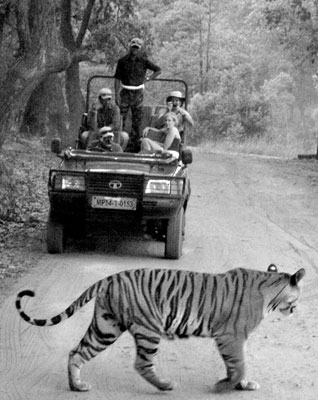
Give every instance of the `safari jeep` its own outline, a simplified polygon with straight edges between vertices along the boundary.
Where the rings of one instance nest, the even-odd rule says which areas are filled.
[[[173,158],[170,154],[162,153],[145,154],[124,152],[120,153],[98,151],[93,149],[86,149],[78,142],[72,147],[63,150],[60,139],[54,139],[51,144],[52,150],[61,160],[59,167],[51,169],[49,173],[48,190],[50,205],[47,227],[47,248],[49,253],[63,253],[67,237],[84,236],[89,233],[97,232],[108,235],[113,228],[120,229],[124,232],[137,231],[165,243],[164,258],[177,259],[182,255],[182,248],[185,231],[185,216],[190,196],[190,184],[187,165],[192,162],[192,153],[183,144],[179,159]],[[145,107],[143,126],[151,126],[151,121],[156,117],[155,113],[161,106],[168,92],[175,89],[176,85],[183,85],[183,91],[187,95],[187,87],[184,81],[176,80],[155,79],[146,91],[150,100]],[[104,76],[92,76],[87,84],[86,112],[83,118],[80,132],[89,129],[86,125],[90,105],[101,87],[113,87],[112,77]],[[157,105],[153,101],[156,96],[161,98]]]

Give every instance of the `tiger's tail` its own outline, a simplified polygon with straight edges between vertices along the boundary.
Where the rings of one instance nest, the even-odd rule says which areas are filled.
[[[69,306],[63,311],[59,314],[51,318],[46,319],[42,319],[32,318],[24,312],[21,306],[21,299],[26,296],[30,297],[34,297],[36,293],[31,290],[24,290],[18,293],[15,304],[18,311],[22,319],[29,323],[33,325],[40,326],[51,326],[56,325],[72,316],[81,308],[91,300],[96,297],[100,290],[103,282],[103,280],[97,282],[91,286],[86,290]]]

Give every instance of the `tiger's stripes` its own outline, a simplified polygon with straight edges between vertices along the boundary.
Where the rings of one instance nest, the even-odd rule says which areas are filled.
[[[195,336],[215,338],[219,350],[227,368],[227,378],[217,383],[217,390],[236,388],[252,390],[258,387],[257,383],[245,381],[244,360],[244,344],[250,334],[265,316],[278,307],[284,313],[292,313],[300,293],[299,283],[306,272],[302,268],[295,275],[273,272],[267,272],[238,268],[222,274],[197,273],[189,271],[161,269],[141,269],[126,271],[104,278],[91,286],[63,312],[49,319],[37,319],[29,317],[21,308],[21,299],[25,296],[34,296],[34,292],[27,290],[19,293],[16,300],[16,307],[22,318],[33,325],[44,326],[55,325],[70,317],[94,297],[96,301],[93,319],[86,333],[76,348],[70,352],[68,368],[70,389],[80,391],[90,390],[90,385],[80,380],[80,371],[83,364],[115,342],[122,333],[127,330],[133,335],[137,349],[135,365],[138,372],[149,382],[162,390],[169,390],[174,387],[170,381],[161,379],[157,376],[153,362],[159,347],[160,339],[164,337],[169,339]]]

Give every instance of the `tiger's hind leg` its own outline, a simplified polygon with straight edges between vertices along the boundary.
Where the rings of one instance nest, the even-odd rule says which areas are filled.
[[[235,389],[240,390],[255,390],[259,389],[259,384],[254,381],[250,381],[246,380],[245,375],[244,348],[245,339],[243,339],[232,337],[228,335],[224,335],[216,339],[217,346],[220,353],[224,361],[226,367],[227,373],[227,378],[221,380],[216,384],[215,388],[218,392]]]
[[[137,355],[136,356],[135,367],[137,371],[143,378],[156,387],[160,390],[172,390],[174,386],[170,380],[165,380],[161,379],[157,376],[156,369],[153,362],[155,357],[158,352],[160,340],[160,335],[155,334],[154,332],[146,329],[139,326],[133,326],[130,330],[135,340],[136,346]]]
[[[72,391],[87,391],[91,389],[91,385],[89,383],[81,381],[80,374],[83,364],[114,343],[124,330],[113,316],[109,314],[95,311],[95,314],[91,323],[86,333],[76,348],[75,348],[69,353],[68,368],[68,372],[69,386]]]

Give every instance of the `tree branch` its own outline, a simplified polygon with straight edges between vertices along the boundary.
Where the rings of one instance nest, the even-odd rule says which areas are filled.
[[[0,47],[2,46],[4,30],[4,26],[6,21],[8,20],[10,12],[10,5],[9,3],[5,5],[4,5],[1,13],[0,14]]]
[[[31,47],[31,41],[28,20],[28,8],[25,1],[20,2],[16,2],[14,10],[16,19],[16,26],[18,37],[19,42],[19,46],[18,55],[21,55],[28,51]]]
[[[88,0],[88,3],[86,9],[85,9],[81,25],[78,35],[76,39],[76,48],[79,48],[82,44],[88,26],[92,11],[93,8],[96,0]]]
[[[71,0],[61,0],[61,24],[60,29],[62,40],[64,45],[68,50],[72,52],[76,50],[76,45],[73,34],[71,23]]]
[[[76,52],[72,54],[72,62],[79,63],[85,61],[90,61],[91,59],[85,51],[76,51]]]

